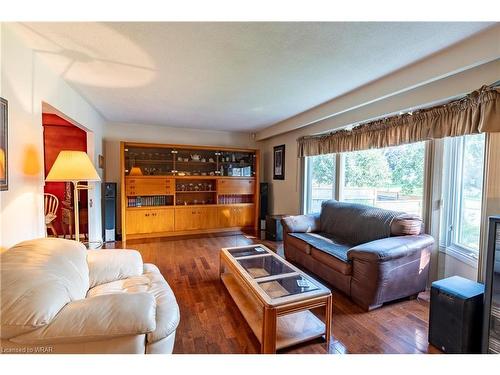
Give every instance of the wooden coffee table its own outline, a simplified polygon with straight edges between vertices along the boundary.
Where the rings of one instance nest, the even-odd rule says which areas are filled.
[[[324,336],[327,344],[330,340],[330,335],[332,311],[332,295],[330,290],[285,260],[263,245],[253,245],[220,249],[220,277],[239,309],[261,344],[261,353],[275,353],[276,350]],[[324,307],[324,322],[314,315],[309,309]]]

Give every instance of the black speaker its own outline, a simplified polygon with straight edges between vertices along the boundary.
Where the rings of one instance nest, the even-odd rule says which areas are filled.
[[[483,305],[484,287],[483,285],[458,276],[454,276],[449,278],[437,281],[432,283],[431,290],[429,325],[429,343],[437,347],[447,353],[480,353],[481,347],[481,336]]]
[[[116,237],[116,213],[117,183],[105,182],[103,185],[102,201],[103,199],[102,207],[103,215],[103,237],[105,242],[115,241]]]
[[[265,238],[266,240],[279,241],[283,241],[283,230],[281,220],[285,215],[266,215],[266,225]]]
[[[262,182],[264,183],[260,183],[260,206],[259,217],[261,220],[265,220],[266,216],[268,213],[269,188],[269,184]]]

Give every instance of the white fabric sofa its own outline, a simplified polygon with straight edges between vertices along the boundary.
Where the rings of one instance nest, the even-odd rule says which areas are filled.
[[[45,238],[22,242],[2,253],[0,265],[1,277],[1,317],[1,353],[172,353],[175,339],[175,332],[179,322],[179,309],[173,292],[154,264],[143,264],[141,256],[136,250],[87,250],[80,242],[51,238]]]

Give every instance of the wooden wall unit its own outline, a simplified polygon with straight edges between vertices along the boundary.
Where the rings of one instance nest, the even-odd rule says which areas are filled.
[[[257,230],[259,199],[259,150],[246,149],[175,145],[152,144],[121,142],[121,199],[122,221],[122,240],[139,238],[233,231],[248,229]]]

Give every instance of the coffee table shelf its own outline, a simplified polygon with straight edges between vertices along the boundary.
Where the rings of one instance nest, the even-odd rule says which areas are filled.
[[[276,257],[284,265],[283,269],[287,272],[282,275],[274,275],[269,277],[253,279],[251,275],[238,263],[238,257],[234,258],[226,248],[221,250],[221,280],[253,332],[261,344],[261,353],[273,353],[277,350],[301,343],[324,336],[329,342],[332,307],[332,298],[330,290],[311,278],[264,246],[258,245],[266,250],[266,255]],[[258,283],[268,280],[281,280],[292,277],[305,279],[315,288],[306,292],[291,294],[276,298],[270,298]],[[318,307],[325,307],[325,323],[309,310]],[[254,257],[262,257],[262,253]],[[239,248],[231,248],[232,251]],[[247,259],[252,257],[243,257]]]

